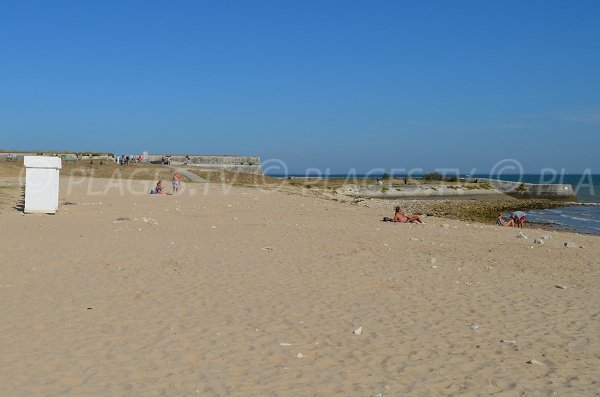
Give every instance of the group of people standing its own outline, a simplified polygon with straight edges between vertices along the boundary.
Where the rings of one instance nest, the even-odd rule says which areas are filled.
[[[143,159],[141,155],[118,155],[115,159],[116,163],[120,165],[127,165],[132,164],[141,163]]]

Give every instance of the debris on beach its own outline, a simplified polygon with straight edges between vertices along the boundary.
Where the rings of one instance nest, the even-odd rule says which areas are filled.
[[[274,249],[274,248],[270,246],[266,246],[261,249],[264,251],[273,251]]]
[[[305,357],[302,353],[298,352],[300,353],[297,353],[296,357],[299,359],[301,359]]]
[[[500,342],[505,344],[514,345],[517,343],[516,340],[507,339],[504,339],[500,340]]]
[[[118,218],[112,222],[116,224],[120,223],[123,223],[127,221],[130,221],[131,219],[132,218],[124,217],[120,217]]]
[[[530,359],[530,360],[526,362],[527,364],[534,365],[544,366],[545,365],[541,362],[534,359]]]
[[[83,206],[92,205],[101,205],[104,203],[100,202],[83,202],[81,203],[79,204],[81,205],[85,205]]]
[[[431,257],[427,259],[427,262],[431,264],[432,264],[432,265],[437,263],[437,258],[433,257]]]
[[[555,285],[555,288],[559,289],[563,289],[563,290],[568,288],[567,285],[563,285],[557,284],[559,285]]]
[[[545,240],[543,239],[535,239],[534,242],[534,244],[539,245],[543,245],[545,244]]]
[[[143,222],[148,224],[151,225],[157,225],[159,224],[157,220],[151,218],[143,217],[142,220]]]
[[[353,334],[356,335],[361,335],[363,331],[363,330],[362,326],[358,328],[353,331]]]
[[[522,233],[524,232],[519,232],[516,237],[518,239],[528,239],[528,237],[527,236]]]
[[[411,237],[410,240],[413,241],[419,241],[419,239],[417,238]]]
[[[546,235],[542,236],[543,241],[544,240],[548,240],[552,239],[552,236],[550,235]]]
[[[578,248],[578,245],[572,242],[568,242],[564,243],[565,248]]]
[[[291,343],[282,342],[281,341],[280,346],[288,347],[293,345]]]
[[[468,327],[472,330],[476,330],[480,328],[480,325],[476,323],[473,323]]]
[[[445,229],[450,228],[450,225],[448,224],[442,224],[441,227],[443,228],[447,228]]]
[[[373,251],[370,248],[366,247],[362,247],[353,250],[349,253],[352,255],[365,255],[363,256],[373,255]]]

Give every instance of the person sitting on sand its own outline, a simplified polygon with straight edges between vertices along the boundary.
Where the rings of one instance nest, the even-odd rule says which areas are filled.
[[[396,207],[395,210],[395,214],[393,220],[393,222],[407,223],[415,223],[424,224],[424,223],[420,218],[419,214],[407,215],[403,213],[405,212],[401,211],[400,207]]]
[[[514,221],[515,220],[511,219],[507,222],[503,217],[502,213],[500,212],[498,213],[497,224],[499,226],[510,227],[514,227]]]
[[[521,211],[515,211],[511,216],[515,226],[521,229],[523,228],[523,225],[526,219],[527,215],[525,212]]]
[[[164,194],[164,189],[162,185],[162,180],[159,180],[157,183],[155,188],[153,190],[152,188],[151,194]]]

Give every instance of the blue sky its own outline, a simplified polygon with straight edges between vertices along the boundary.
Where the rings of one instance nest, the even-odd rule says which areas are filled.
[[[574,172],[589,168],[600,173],[600,1],[529,1],[252,1],[209,2],[91,1],[4,1],[0,3],[0,149],[42,149],[229,154],[257,154],[266,159],[281,158],[294,173],[315,167],[343,173],[352,167],[364,172],[372,168],[451,168],[489,170],[502,158],[517,158],[529,172],[552,166]]]

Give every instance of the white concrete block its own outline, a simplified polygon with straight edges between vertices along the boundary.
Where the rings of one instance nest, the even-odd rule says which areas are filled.
[[[44,213],[53,214],[58,210],[59,192],[59,174],[62,167],[61,159],[57,157],[35,156],[24,156],[24,163],[26,170],[25,203],[24,213]]]

